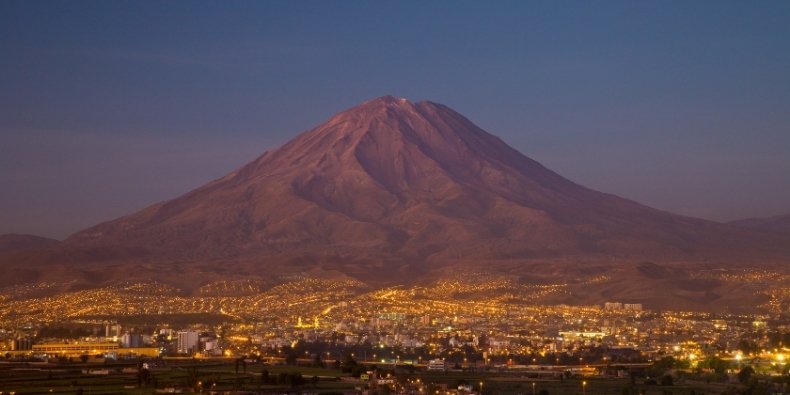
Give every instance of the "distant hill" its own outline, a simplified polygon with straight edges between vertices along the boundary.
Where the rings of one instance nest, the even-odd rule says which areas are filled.
[[[758,218],[752,218],[733,221],[730,224],[743,227],[790,234],[790,214],[786,215]]]
[[[0,255],[11,253],[14,253],[51,247],[59,243],[58,240],[38,236],[22,234],[4,234],[0,236]]]

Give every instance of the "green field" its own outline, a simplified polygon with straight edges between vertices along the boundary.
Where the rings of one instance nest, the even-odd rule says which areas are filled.
[[[174,360],[165,362],[160,366],[154,366],[149,370],[150,374],[147,378],[139,377],[137,372],[120,372],[124,368],[136,370],[137,362],[101,363],[31,364],[0,364],[0,392],[7,394],[11,392],[18,394],[77,394],[149,394],[169,388],[178,389],[184,392],[203,391],[216,391],[221,392],[238,390],[269,392],[289,390],[292,386],[286,383],[276,384],[279,374],[301,374],[305,382],[297,387],[319,392],[325,391],[350,390],[355,388],[356,384],[342,381],[349,379],[348,374],[342,374],[339,370],[309,367],[269,366],[258,364],[239,365],[237,373],[235,361]],[[84,374],[84,369],[109,370],[111,374],[103,375]],[[263,383],[261,378],[263,369],[269,371],[270,382]],[[313,375],[319,379],[313,384]]]
[[[169,389],[185,392],[220,392],[282,393],[286,392],[335,393],[351,392],[368,384],[336,369],[305,366],[274,366],[257,363],[242,364],[232,360],[202,360],[183,359],[159,361],[151,367],[149,375],[138,375],[137,362],[38,364],[6,363],[0,364],[0,390],[4,395],[13,392],[21,394],[151,394]],[[550,394],[619,395],[623,394],[674,395],[740,393],[736,384],[711,383],[688,381],[669,386],[652,385],[626,379],[596,377],[560,379],[534,379],[507,372],[428,372],[419,370],[411,372],[400,368],[393,376],[398,382],[405,383],[408,389],[434,392],[446,388],[452,390],[460,384],[470,385],[477,392],[482,381],[485,394],[539,394],[544,390]],[[84,374],[83,369],[109,369],[110,375]],[[304,379],[296,385],[291,385],[297,372]],[[269,380],[262,380],[264,370]],[[122,373],[123,368],[134,370]],[[389,393],[380,388],[378,393]]]

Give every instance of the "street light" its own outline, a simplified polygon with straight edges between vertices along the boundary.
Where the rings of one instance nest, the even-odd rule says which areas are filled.
[[[483,385],[484,385],[483,381],[480,381],[479,386],[480,384],[480,391],[482,395],[483,393]]]
[[[582,381],[582,394],[585,395],[586,393],[586,389],[587,383],[586,381]]]
[[[534,382],[532,382],[532,394],[535,395],[536,393],[536,383]]]

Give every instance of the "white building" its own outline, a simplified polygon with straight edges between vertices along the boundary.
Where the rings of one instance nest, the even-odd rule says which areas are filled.
[[[143,347],[144,343],[142,334],[130,333],[125,333],[121,338],[121,343],[123,347]]]
[[[179,331],[177,334],[177,352],[190,354],[199,351],[199,332],[188,330],[183,331]]]
[[[446,371],[447,366],[445,361],[440,359],[433,359],[428,362],[428,366],[427,367],[428,371]]]

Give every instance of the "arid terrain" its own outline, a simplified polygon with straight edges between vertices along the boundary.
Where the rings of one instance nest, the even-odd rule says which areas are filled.
[[[384,96],[342,112],[226,176],[176,198],[75,233],[62,242],[27,243],[31,248],[3,248],[4,284],[66,282],[76,289],[99,287],[126,281],[162,281],[189,293],[219,279],[253,278],[271,282],[286,276],[356,280],[372,286],[412,285],[480,272],[508,276],[526,285],[564,284],[566,290],[543,298],[550,303],[597,303],[611,299],[640,302],[653,307],[672,306],[721,310],[764,303],[770,298],[747,283],[727,281],[717,274],[720,270],[783,271],[790,259],[790,237],[786,233],[752,229],[672,214],[578,185],[537,163],[444,105]]]

